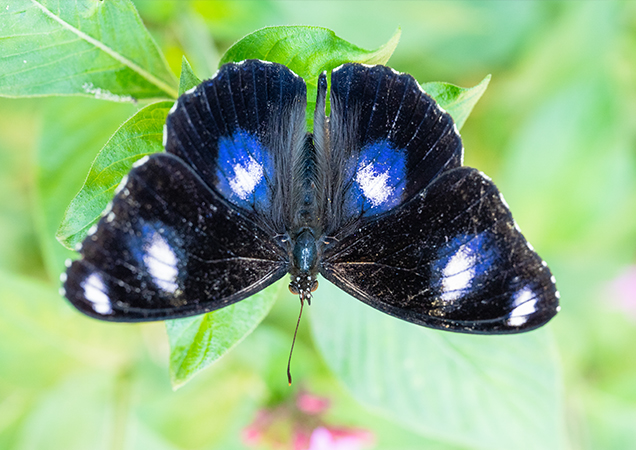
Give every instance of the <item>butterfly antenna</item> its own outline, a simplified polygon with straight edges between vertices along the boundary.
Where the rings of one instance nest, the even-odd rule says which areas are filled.
[[[291,348],[288,361],[287,370],[288,383],[290,387],[292,384],[292,379],[290,366],[291,364],[291,359],[298,330],[303,310],[304,302],[304,298],[301,293],[300,299],[301,307],[294,334]]]

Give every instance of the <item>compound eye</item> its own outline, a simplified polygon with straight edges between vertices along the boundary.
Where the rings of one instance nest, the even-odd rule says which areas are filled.
[[[311,292],[315,292],[317,290],[318,286],[318,281],[316,280],[314,280],[311,286]]]
[[[297,295],[299,294],[299,291],[296,285],[292,284],[289,284],[288,289],[289,287],[289,290],[292,294]]]

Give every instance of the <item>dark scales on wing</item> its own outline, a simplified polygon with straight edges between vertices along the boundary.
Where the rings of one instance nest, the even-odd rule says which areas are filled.
[[[67,298],[83,313],[100,319],[119,321],[164,320],[212,311],[247,297],[290,273],[289,289],[300,297],[302,307],[317,287],[318,273],[366,304],[399,318],[425,326],[461,332],[494,334],[523,332],[545,324],[558,311],[558,294],[551,272],[521,234],[496,186],[477,170],[461,166],[463,153],[462,141],[450,115],[443,111],[410,75],[398,73],[387,67],[345,64],[331,72],[331,114],[326,117],[327,75],[319,76],[313,135],[305,127],[306,83],[284,65],[252,60],[224,65],[215,76],[180,97],[168,117],[165,130],[166,153],[153,155],[132,170],[115,195],[112,205],[82,244],[81,258],[70,265],[64,285]]]

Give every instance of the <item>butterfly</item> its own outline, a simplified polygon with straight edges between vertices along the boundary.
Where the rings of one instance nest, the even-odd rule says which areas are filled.
[[[304,80],[282,65],[255,59],[223,65],[215,76],[182,95],[169,112],[163,134],[165,151],[140,159],[122,181],[113,200],[79,248],[80,258],[70,263],[63,277],[63,293],[78,310],[97,319],[128,322],[173,319],[208,312],[239,302],[290,273],[289,290],[308,303],[318,285],[318,274],[359,300],[390,315],[423,326],[465,333],[498,334],[528,331],[547,323],[559,309],[559,296],[552,273],[520,232],[501,193],[489,178],[478,170],[463,166],[463,144],[453,120],[410,76],[381,65],[344,64],[332,71],[329,90],[326,73],[319,75],[312,133],[306,131],[307,88]],[[326,115],[327,91],[330,95],[330,115]]]

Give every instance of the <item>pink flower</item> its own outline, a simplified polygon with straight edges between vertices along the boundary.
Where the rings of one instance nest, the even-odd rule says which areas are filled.
[[[636,266],[630,266],[611,282],[610,281],[609,290],[612,296],[612,300],[616,307],[632,316],[632,318],[636,319]]]
[[[330,399],[301,391],[299,394],[275,406],[263,409],[258,412],[253,422],[243,430],[242,435],[244,444],[249,447],[257,447],[278,450],[361,450],[373,443],[373,435],[365,430],[327,425],[322,416],[330,407]]]
[[[330,406],[330,402],[328,398],[318,396],[310,394],[306,392],[301,392],[298,396],[296,400],[296,404],[298,409],[307,414],[316,415],[325,412]]]
[[[312,433],[308,450],[361,450],[373,443],[373,436],[369,432],[362,430],[329,429],[324,427],[317,427]]]

